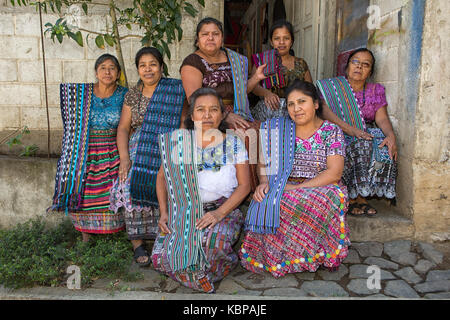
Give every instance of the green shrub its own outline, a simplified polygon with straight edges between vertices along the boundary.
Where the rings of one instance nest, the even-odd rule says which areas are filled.
[[[131,244],[123,232],[111,235],[92,235],[90,243],[82,243],[81,234],[74,229],[70,221],[66,220],[56,227],[50,228],[40,219],[35,219],[21,224],[10,230],[0,230],[0,284],[12,288],[29,287],[35,285],[51,286],[66,285],[65,280],[67,276],[66,271],[68,266],[73,265],[80,267],[82,284],[86,285],[98,278],[107,278],[114,277],[128,280],[139,278],[138,274],[128,272],[132,262],[132,255]]]

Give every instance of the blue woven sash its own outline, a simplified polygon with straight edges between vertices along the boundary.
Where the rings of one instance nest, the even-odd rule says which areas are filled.
[[[233,82],[234,88],[234,113],[240,115],[245,119],[249,121],[254,121],[250,111],[250,104],[248,98],[247,90],[248,74],[248,60],[245,56],[241,55],[234,51],[226,48],[226,50],[231,65]]]
[[[60,106],[64,132],[63,135],[61,156],[58,161],[55,179],[55,190],[53,198],[53,205],[47,210],[55,210],[59,211],[63,210],[67,213],[69,211],[77,210],[80,204],[81,196],[83,190],[89,134],[89,118],[92,94],[93,92],[93,83],[66,83],[60,85]]]
[[[289,118],[285,117],[269,119],[261,124],[260,134],[261,146],[264,156],[264,162],[269,183],[269,190],[261,203],[252,200],[247,213],[245,224],[245,230],[263,234],[266,233],[274,234],[279,226],[279,221],[280,203],[283,192],[292,169],[295,150],[295,123]]]
[[[209,265],[204,251],[202,247],[202,242],[203,230],[196,230],[196,221],[203,216],[203,206],[198,187],[197,163],[195,137],[194,132],[183,129],[179,129],[171,133],[161,134],[159,140],[160,152],[165,176],[168,195],[168,213],[169,217],[168,224],[171,233],[164,238],[163,247],[167,255],[170,267],[174,271],[197,271]]]
[[[158,135],[162,133],[166,133],[179,128],[183,103],[185,99],[185,94],[181,80],[168,78],[161,78],[152,96],[146,111],[137,148],[135,161],[132,163],[130,187],[131,199],[133,205],[146,206],[158,206],[156,194],[156,176],[161,164],[161,160],[158,145]]]

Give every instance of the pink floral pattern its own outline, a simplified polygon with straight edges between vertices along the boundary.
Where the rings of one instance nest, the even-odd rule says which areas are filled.
[[[365,98],[365,104],[363,104],[364,98],[364,91],[354,92],[363,117],[366,122],[373,122],[375,119],[375,115],[378,110],[382,107],[387,105],[387,102],[385,94],[385,88],[381,84],[375,83],[367,83],[366,87]]]

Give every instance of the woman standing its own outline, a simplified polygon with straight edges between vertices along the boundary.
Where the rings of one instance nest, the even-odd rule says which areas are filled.
[[[242,130],[250,137],[245,140],[250,159],[252,190],[257,186],[256,166],[257,160],[257,131],[261,122],[254,121],[250,111],[247,94],[252,91],[259,81],[266,78],[262,71],[265,65],[260,66],[252,77],[248,80],[248,62],[247,58],[231,50],[223,48],[224,37],[222,23],[214,18],[204,18],[197,26],[195,43],[197,50],[185,58],[180,69],[181,77],[186,94],[188,98],[196,90],[202,87],[207,87],[215,89],[221,97],[225,105],[225,118],[228,128]]]
[[[344,165],[344,139],[342,131],[338,126],[320,118],[321,110],[321,101],[314,85],[310,83],[297,80],[286,91],[289,118],[283,117],[270,119],[263,123],[261,129],[266,129],[267,134],[261,143],[264,147],[265,166],[260,166],[264,173],[260,177],[260,184],[255,192],[246,217],[245,227],[246,233],[240,253],[241,262],[244,268],[256,273],[269,272],[275,277],[280,277],[286,274],[306,271],[314,272],[322,265],[331,269],[337,268],[347,255],[350,243],[348,226],[345,217],[347,202],[347,192],[345,187],[340,181]]]
[[[156,176],[161,164],[157,140],[158,134],[172,131],[180,126],[182,112],[185,96],[182,85],[180,80],[162,77],[163,63],[163,57],[157,49],[152,47],[144,47],[137,52],[135,62],[140,79],[137,85],[129,91],[125,97],[117,135],[117,144],[120,156],[119,179],[114,184],[111,194],[111,208],[116,212],[123,211],[128,237],[132,242],[136,261],[140,266],[147,266],[151,262],[150,257],[144,246],[144,240],[155,239],[158,232],[159,209],[156,194]]]
[[[369,204],[365,198],[372,196],[395,198],[395,192],[397,149],[395,134],[388,116],[385,89],[381,84],[367,82],[368,78],[373,74],[375,65],[375,58],[370,50],[363,48],[356,50],[349,56],[346,67],[346,76],[318,81],[317,83],[327,104],[324,108],[324,118],[329,120],[339,125],[346,135],[347,148],[343,180],[347,187],[351,200],[348,214],[373,216],[378,212]]]
[[[116,143],[117,126],[119,122],[124,96],[128,89],[116,84],[122,70],[118,60],[110,54],[104,54],[95,61],[95,73],[98,81],[94,84],[61,84],[61,102],[65,131],[62,154],[58,164],[53,209],[68,211],[76,230],[82,232],[83,241],[89,241],[89,234],[104,234],[117,232],[125,228],[122,215],[109,210],[109,201],[110,189],[118,174],[119,164],[119,156]]]
[[[285,88],[290,86],[296,79],[306,81],[312,83],[312,78],[307,64],[305,60],[291,54],[294,41],[294,34],[292,24],[284,20],[279,20],[273,24],[270,30],[270,43],[272,47],[278,53],[272,52],[275,56],[265,57],[264,53],[256,55],[263,63],[272,64],[277,55],[281,58],[281,66],[279,66],[281,72],[280,76],[283,77],[284,86],[275,85],[270,88],[263,88],[259,83],[252,92],[262,98],[252,110],[252,114],[255,119],[262,121],[275,117],[289,116],[285,105],[283,107],[280,103],[280,99],[285,97]],[[264,57],[268,59],[266,62]]]

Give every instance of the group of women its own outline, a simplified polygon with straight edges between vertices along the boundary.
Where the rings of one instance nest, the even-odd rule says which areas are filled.
[[[346,77],[319,80],[314,86],[306,61],[291,54],[294,36],[291,24],[286,21],[275,22],[270,31],[271,50],[254,56],[254,67],[250,76],[248,58],[223,47],[223,25],[214,18],[205,18],[197,26],[194,52],[185,58],[180,69],[181,80],[163,77],[163,59],[157,48],[145,47],[136,53],[135,63],[140,80],[134,88],[127,89],[116,84],[121,72],[117,58],[108,54],[102,55],[95,64],[97,82],[93,84],[61,84],[61,105],[64,127],[63,147],[57,170],[52,210],[66,211],[86,242],[92,234],[114,233],[125,229],[132,244],[136,263],[143,267],[152,264],[154,268],[186,286],[204,292],[215,292],[214,283],[222,279],[240,262],[245,269],[257,273],[270,272],[275,278],[290,273],[316,270],[321,266],[334,271],[347,255],[350,242],[346,214],[373,216],[376,212],[365,199],[369,196],[394,197],[397,152],[394,133],[387,114],[384,87],[366,81],[374,69],[375,59],[368,49],[357,50],[349,57]],[[251,91],[261,99],[252,109],[248,98]],[[250,194],[251,200],[247,213],[242,212],[240,206]],[[233,248],[243,229],[245,233],[237,254]],[[152,252],[147,252],[144,241],[154,240]]]

